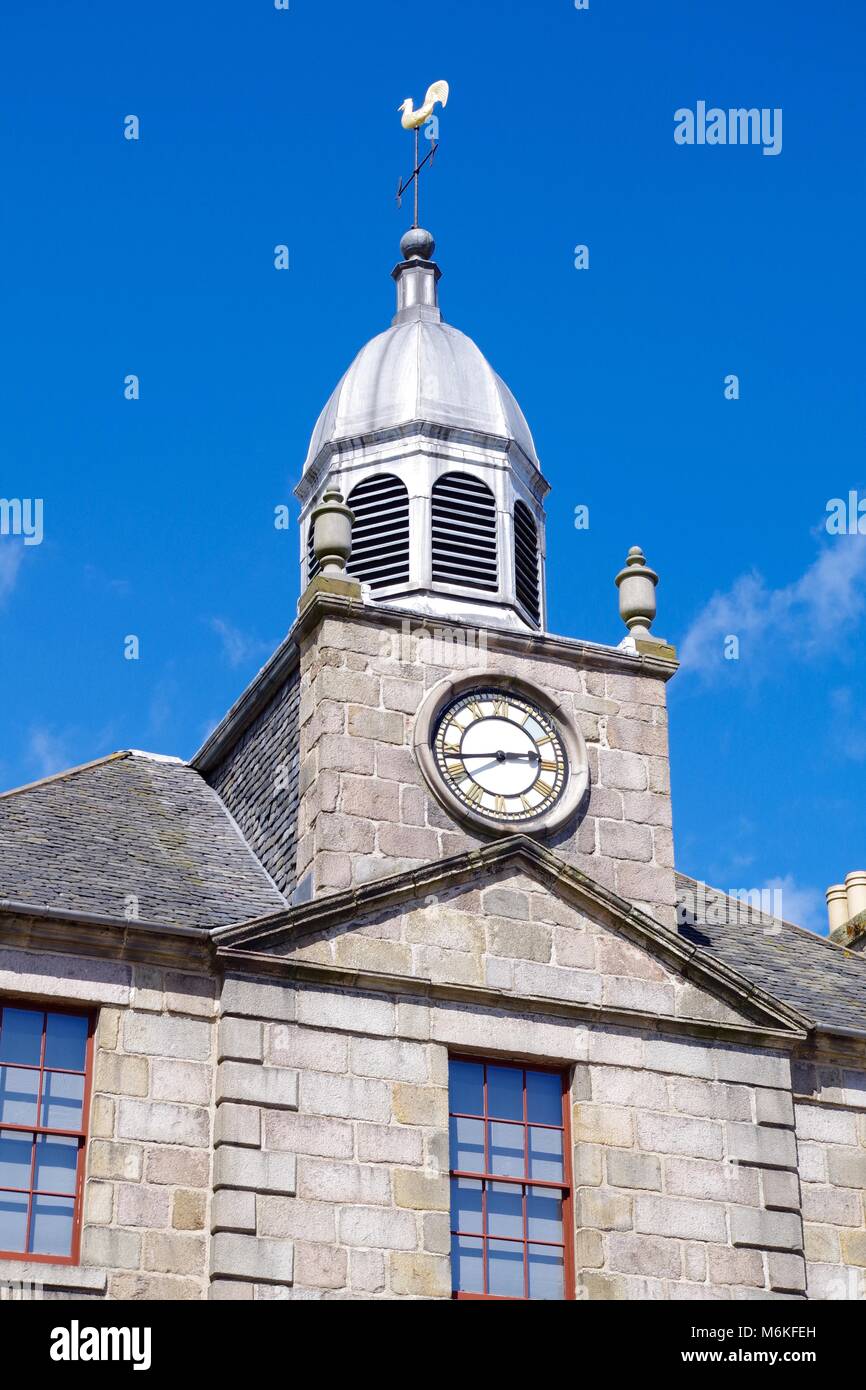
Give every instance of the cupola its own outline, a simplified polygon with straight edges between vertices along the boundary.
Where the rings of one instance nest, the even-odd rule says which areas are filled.
[[[543,500],[547,490],[529,427],[513,395],[471,339],[442,320],[438,296],[439,271],[432,235],[414,227],[401,240],[402,259],[392,272],[398,297],[392,325],[365,345],[338,384],[315,425],[300,485],[302,587],[316,575],[316,562],[312,544],[312,512],[328,486],[339,490],[355,516],[348,573],[368,587],[371,600],[443,620],[458,619],[535,630],[545,626]]]

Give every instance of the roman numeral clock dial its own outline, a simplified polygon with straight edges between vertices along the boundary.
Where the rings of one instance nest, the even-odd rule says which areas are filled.
[[[469,691],[449,704],[440,715],[433,739],[433,752],[436,769],[451,793],[472,813],[493,822],[527,822],[546,815],[560,799],[568,777],[568,762],[562,738],[551,718],[534,703],[520,695],[490,689]]]

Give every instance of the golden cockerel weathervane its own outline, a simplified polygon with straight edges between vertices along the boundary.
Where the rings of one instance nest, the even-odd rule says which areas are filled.
[[[419,130],[433,115],[435,105],[440,104],[445,108],[449,95],[449,85],[445,80],[433,82],[428,89],[423,104],[416,111],[412,98],[407,98],[398,109],[403,113],[401,123],[404,129],[414,131],[415,157],[415,166],[412,174],[405,182],[401,180],[397,194],[397,206],[402,206],[402,196],[414,182],[414,216],[413,227],[419,226],[419,193],[420,173],[427,163],[432,161],[438,147],[438,140],[431,139],[431,150],[419,164]]]

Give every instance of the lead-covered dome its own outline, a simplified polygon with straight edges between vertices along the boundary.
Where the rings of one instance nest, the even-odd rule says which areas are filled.
[[[396,324],[364,345],[339,383],[318,419],[312,436],[305,467],[309,467],[327,444],[420,421],[457,429],[468,429],[515,442],[533,465],[540,467],[529,427],[516,400],[473,341],[463,333],[441,321],[419,320]]]
[[[419,228],[404,236],[401,246],[405,259],[394,272],[398,290],[398,310],[391,327],[363,346],[331,396],[315,425],[305,464],[305,472],[329,444],[419,422],[488,435],[516,444],[533,466],[540,467],[529,426],[513,394],[469,337],[442,321],[437,300],[438,267],[432,262],[433,238]]]

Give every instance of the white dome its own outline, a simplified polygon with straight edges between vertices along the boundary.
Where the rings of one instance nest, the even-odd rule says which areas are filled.
[[[370,341],[356,357],[320,415],[311,439],[304,471],[308,469],[326,445],[419,421],[457,429],[467,429],[515,442],[535,468],[540,468],[530,429],[514,397],[472,340],[451,326],[432,318],[416,317],[398,323]]]

